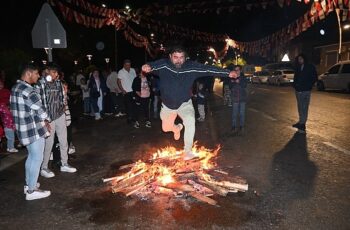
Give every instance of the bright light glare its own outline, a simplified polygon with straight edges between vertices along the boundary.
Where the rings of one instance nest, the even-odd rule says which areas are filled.
[[[61,43],[60,39],[54,39],[54,44],[60,44]]]
[[[325,35],[325,30],[323,29],[321,29],[320,32],[321,35]]]
[[[287,53],[283,56],[282,61],[282,62],[286,62],[290,61],[290,60]]]

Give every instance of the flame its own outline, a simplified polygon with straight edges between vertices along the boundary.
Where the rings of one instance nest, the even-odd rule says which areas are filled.
[[[158,170],[159,176],[157,177],[157,181],[164,186],[170,183],[175,182],[174,178],[173,177],[174,172],[172,172],[169,168],[161,166],[157,168],[159,169]]]
[[[148,161],[144,161],[138,160],[133,166],[130,171],[122,175],[123,179],[132,178],[139,175],[144,175],[144,181],[149,180],[154,180],[159,184],[164,186],[168,184],[176,181],[176,174],[178,169],[182,169],[187,167],[188,163],[182,159],[183,151],[179,151],[174,147],[167,147],[156,151],[158,152],[153,153]],[[219,145],[215,150],[211,150],[204,147],[199,147],[195,142],[192,150],[193,154],[200,159],[197,161],[200,163],[199,168],[192,169],[201,171],[214,168],[216,164],[213,159],[217,156],[219,151],[221,147]]]
[[[221,148],[220,144],[214,151],[213,149],[213,151],[202,146],[203,147],[198,147],[196,141],[192,149],[192,152],[201,159],[202,167],[204,169],[210,169],[215,167],[216,166],[216,162],[211,161],[211,159],[217,156],[219,151]]]

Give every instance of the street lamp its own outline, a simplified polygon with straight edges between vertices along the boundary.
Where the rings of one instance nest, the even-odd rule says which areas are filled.
[[[91,65],[91,60],[93,55],[89,54],[87,55],[86,55],[89,61],[89,65]]]
[[[340,9],[338,8],[335,9],[336,12],[338,24],[339,32],[339,42],[338,57],[338,62],[342,61],[341,60],[341,54],[342,38],[342,30],[340,16]],[[333,3],[335,4],[334,0]]]
[[[76,60],[74,60],[74,65],[77,66],[78,65],[78,61]]]

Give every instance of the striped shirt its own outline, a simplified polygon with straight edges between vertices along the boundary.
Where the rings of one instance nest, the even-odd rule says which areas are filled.
[[[63,91],[63,87],[60,80],[56,80],[52,82],[49,82],[44,79],[46,78],[41,78],[36,85],[36,86],[40,91],[41,99],[43,103],[43,105],[49,116],[50,120],[55,120],[63,115],[65,106]]]
[[[50,135],[45,125],[44,120],[48,119],[48,116],[43,106],[39,93],[29,84],[22,80],[18,80],[15,86],[14,85],[11,91],[10,102],[10,107],[14,120],[18,137],[20,141],[23,145],[28,145],[34,142],[40,138]]]

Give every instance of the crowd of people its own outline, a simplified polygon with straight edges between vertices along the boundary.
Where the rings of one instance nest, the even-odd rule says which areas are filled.
[[[93,116],[96,121],[102,120],[104,116],[124,117],[127,123],[137,129],[143,127],[152,128],[152,119],[161,118],[163,132],[172,132],[175,140],[179,140],[184,128],[184,149],[183,160],[189,160],[197,156],[191,151],[194,140],[196,120],[204,123],[206,116],[208,95],[212,92],[212,86],[207,86],[205,78],[221,77],[224,82],[224,93],[230,93],[224,99],[224,104],[232,106],[231,130],[234,134],[243,133],[245,125],[245,112],[247,97],[247,82],[240,65],[230,65],[226,69],[202,64],[187,59],[186,51],[181,47],[173,47],[168,58],[160,59],[143,65],[140,71],[131,67],[131,63],[129,59],[124,60],[122,68],[118,71],[106,71],[100,72],[96,67],[85,75],[81,70],[73,79],[74,88],[79,89],[78,97],[81,101],[83,116]],[[15,147],[16,132],[20,145],[27,147],[28,155],[25,165],[25,184],[24,188],[26,200],[32,200],[44,198],[50,196],[51,191],[39,189],[40,185],[38,181],[39,175],[46,178],[55,177],[55,173],[49,168],[49,161],[53,160],[53,165],[57,165],[62,173],[76,173],[77,169],[69,164],[69,154],[76,152],[72,140],[72,120],[70,112],[71,101],[69,87],[59,66],[54,63],[50,63],[41,70],[41,77],[38,68],[32,65],[23,66],[20,77],[10,91],[4,87],[4,83],[0,79],[0,116],[4,129],[0,131],[0,135],[7,137],[7,152],[12,153],[19,152]],[[307,118],[308,106],[310,98],[310,88],[315,81],[315,78],[306,78],[303,74],[315,74],[312,66],[306,65],[304,56],[299,56],[299,68],[295,78],[295,86],[300,118],[298,123],[293,126],[304,131]],[[182,121],[175,123],[178,116]]]

